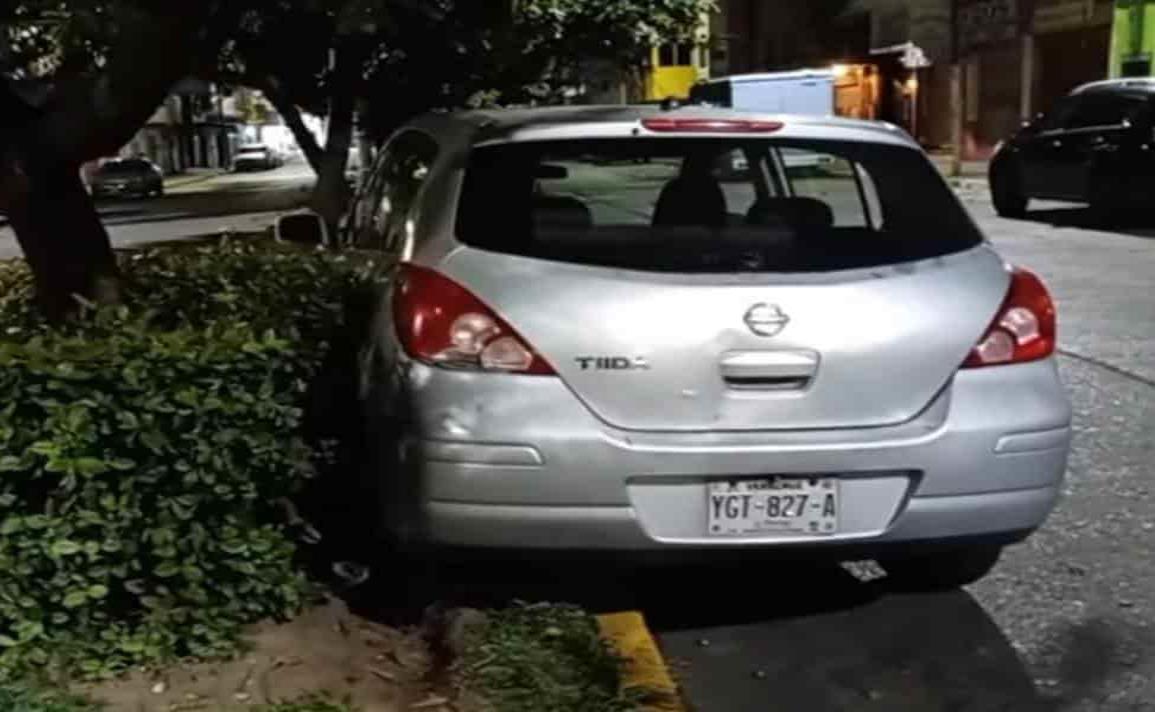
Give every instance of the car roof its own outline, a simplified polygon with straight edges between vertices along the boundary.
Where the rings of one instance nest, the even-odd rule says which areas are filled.
[[[653,136],[640,123],[647,117],[689,118],[776,121],[783,124],[782,129],[771,134],[775,138],[837,140],[898,145],[918,149],[917,144],[902,130],[890,124],[828,116],[762,113],[702,106],[685,106],[671,109],[650,105],[592,105],[518,109],[473,110],[464,112],[428,114],[409,125],[437,136],[462,135],[469,145],[530,141],[600,138],[625,138]],[[744,134],[727,133],[721,134],[663,132],[660,136],[681,137],[721,136],[734,137]],[[745,134],[764,137],[769,134]]]
[[[1155,94],[1155,78],[1134,77],[1130,78],[1113,79],[1091,82],[1080,86],[1072,91],[1070,95],[1080,95],[1094,93]]]

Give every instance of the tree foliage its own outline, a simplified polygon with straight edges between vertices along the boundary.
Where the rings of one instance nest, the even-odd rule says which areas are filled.
[[[621,68],[637,62],[653,43],[682,39],[691,33],[712,5],[711,0],[131,0],[17,0],[0,9],[0,191],[0,211],[6,212],[37,278],[43,309],[58,317],[73,309],[73,293],[102,302],[120,299],[119,280],[108,237],[77,179],[77,167],[84,161],[115,153],[149,118],[176,82],[189,76],[262,89],[272,99],[296,135],[319,177],[312,204],[333,225],[346,206],[344,172],[357,113],[379,139],[410,116],[435,108],[550,101],[564,88],[581,88],[591,59]],[[300,121],[299,108],[328,115],[327,143],[322,148]]]

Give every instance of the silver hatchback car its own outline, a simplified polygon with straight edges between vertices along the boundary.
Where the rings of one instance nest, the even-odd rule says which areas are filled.
[[[372,169],[349,221],[347,240],[397,259],[397,273],[359,357],[359,398],[370,445],[365,461],[383,534],[401,545],[629,552],[766,550],[877,560],[896,581],[924,589],[965,584],[989,572],[1003,547],[1039,528],[1056,503],[1069,453],[1071,409],[1055,368],[1056,312],[1037,276],[1006,264],[986,241],[921,150],[901,131],[884,124],[812,117],[755,115],[703,108],[573,107],[428,115],[396,132]]]

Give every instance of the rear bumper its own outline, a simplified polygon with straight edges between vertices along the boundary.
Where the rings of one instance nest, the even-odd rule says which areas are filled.
[[[727,540],[697,538],[663,541],[649,533],[634,507],[545,507],[489,505],[429,502],[424,511],[430,543],[467,548],[602,550],[648,550],[667,547],[692,549],[735,548],[827,549],[842,554],[857,550],[869,553],[866,543],[881,550],[891,544],[915,545],[924,541],[928,547],[947,541],[980,537],[1003,538],[1009,543],[1036,529],[1052,510],[1058,495],[1057,487],[1006,492],[946,497],[912,497],[900,515],[882,533],[874,536],[766,542],[755,538]]]
[[[1011,540],[1042,525],[1059,496],[1070,443],[1070,408],[1052,360],[1020,365],[962,372],[918,418],[899,426],[850,430],[723,433],[647,433],[616,430],[595,419],[559,379],[514,377],[447,372],[410,364],[397,382],[406,392],[393,402],[409,403],[404,437],[398,447],[381,438],[382,447],[395,447],[386,526],[403,542],[458,547],[574,550],[813,549],[867,549],[897,544],[993,536]],[[838,476],[843,498],[839,533],[831,537],[764,535],[713,538],[706,533],[707,483],[761,475]]]

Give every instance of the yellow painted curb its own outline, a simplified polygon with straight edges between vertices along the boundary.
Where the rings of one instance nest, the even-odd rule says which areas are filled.
[[[642,689],[653,694],[647,696],[645,711],[650,712],[686,712],[675,683],[667,667],[655,640],[648,628],[641,613],[635,612],[600,615],[597,619],[601,635],[624,661],[622,689]]]

